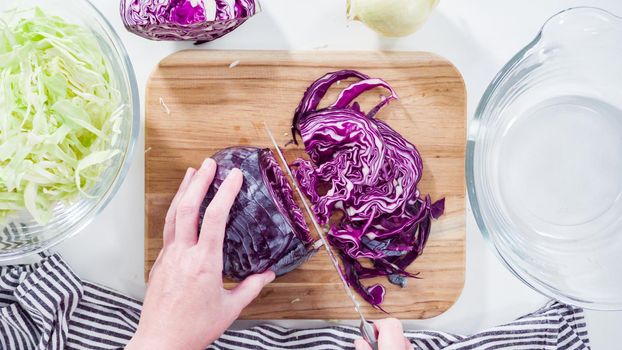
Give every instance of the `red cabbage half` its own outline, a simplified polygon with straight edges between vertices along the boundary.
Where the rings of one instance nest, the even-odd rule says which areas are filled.
[[[224,36],[241,25],[260,10],[259,2],[255,0],[121,0],[121,17],[127,29],[131,32],[148,39],[155,40],[169,40],[173,41],[186,40],[201,42],[208,42]]]
[[[431,220],[439,217],[444,212],[444,198],[433,204],[429,196],[421,196],[417,187],[423,173],[423,161],[417,149],[386,123],[374,117],[382,108],[397,97],[395,91],[382,79],[372,79],[357,71],[340,71],[325,75],[313,84],[306,92],[295,114],[292,129],[300,135],[311,160],[298,159],[293,165],[298,183],[305,194],[310,198],[319,224],[328,225],[334,214],[339,213],[341,218],[329,228],[328,237],[331,244],[338,249],[344,266],[344,273],[350,284],[366,301],[377,307],[382,303],[386,290],[380,283],[365,288],[361,280],[385,275],[391,283],[405,287],[407,277],[416,277],[405,269],[422,253],[430,232]],[[379,104],[365,114],[355,100],[362,94],[378,87],[388,90],[388,96],[382,98]],[[337,82],[355,77],[358,81],[343,89],[335,102],[325,109],[317,108],[330,87]]]
[[[218,164],[216,176],[201,208],[200,221],[202,225],[204,212],[229,172],[236,167],[244,173],[244,182],[240,193],[231,210],[226,230],[223,253],[224,264],[223,275],[237,280],[241,280],[252,274],[264,272],[269,269],[273,271],[279,276],[291,271],[303,263],[314,254],[313,241],[301,210],[294,201],[293,191],[271,150],[248,147],[235,147],[222,150],[212,157]]]

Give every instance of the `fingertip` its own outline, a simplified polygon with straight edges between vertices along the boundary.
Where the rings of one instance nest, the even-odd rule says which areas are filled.
[[[237,307],[245,307],[249,304],[260,294],[262,290],[268,282],[267,281],[269,274],[263,273],[249,276],[245,279],[233,289],[231,291],[234,300]]]
[[[374,322],[374,324],[378,332],[378,341],[381,348],[393,349],[397,349],[405,347],[403,327],[401,323],[398,319],[394,318],[388,318],[386,319],[378,320]]]
[[[197,171],[193,168],[191,167],[187,169],[181,184],[180,189],[180,190],[184,190],[188,185],[193,176],[195,175]]]
[[[232,169],[229,176],[231,176],[233,179],[238,181],[243,180],[243,173],[239,168],[235,168],[233,169]]]
[[[273,271],[269,270],[263,273],[264,277],[264,285],[266,285],[272,282],[276,279],[276,275]]]
[[[234,194],[234,199],[241,189],[244,180],[244,176],[241,170],[237,168],[233,168],[229,173],[225,181],[226,185],[221,185],[221,189],[226,187],[228,194]]]
[[[273,271],[269,270],[265,271],[265,272],[249,276],[255,279],[261,283],[261,288],[262,288],[274,281],[276,277],[276,275]]]
[[[211,158],[206,158],[203,162],[201,166],[201,169],[209,169],[216,165],[216,162]]]
[[[383,328],[398,329],[402,330],[402,326],[401,321],[395,318],[385,318],[387,319],[383,319],[375,321],[374,322],[374,323],[378,329]]]

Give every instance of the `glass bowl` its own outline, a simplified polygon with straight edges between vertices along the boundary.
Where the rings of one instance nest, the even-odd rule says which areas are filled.
[[[469,131],[467,157],[467,180],[472,208],[479,227],[501,260],[517,277],[539,292],[567,303],[593,309],[622,310],[622,154],[622,19],[598,8],[574,8],[559,13],[547,21],[536,38],[507,64],[493,81],[483,96]]]
[[[27,0],[11,1],[3,0],[0,4],[0,12],[10,9],[29,9],[38,6],[48,13],[59,16],[72,23],[82,25],[91,31],[109,62],[111,69],[111,80],[120,92],[123,110],[123,118],[120,128],[120,134],[111,148],[119,151],[119,155],[109,161],[97,184],[93,188],[87,189],[88,196],[81,196],[68,203],[57,203],[53,209],[53,218],[46,225],[40,225],[25,211],[20,211],[0,219],[0,260],[18,258],[45,250],[76,234],[88,225],[113,197],[126,176],[131,160],[135,142],[138,136],[140,121],[140,105],[135,75],[125,48],[110,24],[96,8],[88,0]]]

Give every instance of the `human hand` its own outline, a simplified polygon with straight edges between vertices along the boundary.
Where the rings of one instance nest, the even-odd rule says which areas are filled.
[[[394,318],[375,321],[374,324],[378,332],[378,340],[379,350],[413,350],[414,348],[412,344],[405,338],[402,325],[400,321]],[[366,341],[361,338],[355,340],[355,350],[371,350],[370,345]]]
[[[147,349],[151,350],[166,349],[204,349],[221,336],[224,332],[237,318],[241,312],[275,276],[271,271],[249,277],[232,290],[225,290],[222,279],[224,234],[230,209],[242,186],[243,176],[240,170],[234,169],[223,183],[205,213],[200,235],[198,235],[199,209],[215,175],[217,164],[208,158],[198,171],[189,168],[167,214],[163,234],[163,248],[151,272],[143,309],[137,332],[126,349]]]

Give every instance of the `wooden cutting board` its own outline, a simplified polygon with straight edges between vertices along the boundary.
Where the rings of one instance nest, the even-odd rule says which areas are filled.
[[[146,108],[146,195],[145,275],[147,275],[162,246],[161,235],[165,213],[186,169],[199,166],[203,159],[226,147],[238,145],[271,146],[261,127],[265,121],[271,126],[280,144],[284,145],[291,137],[289,130],[293,112],[308,85],[327,72],[342,69],[355,69],[374,77],[383,78],[391,84],[402,99],[385,108],[378,116],[416,145],[422,154],[425,167],[421,188],[423,194],[430,193],[434,200],[446,197],[446,213],[432,227],[432,232],[424,253],[409,269],[414,272],[419,272],[421,279],[409,281],[409,286],[403,290],[385,282],[389,290],[383,307],[393,315],[403,319],[417,319],[434,317],[446,311],[459,297],[464,284],[465,262],[465,187],[464,174],[466,134],[466,96],[464,83],[460,74],[450,62],[431,53],[361,52],[199,51],[181,51],[163,60],[153,72],[147,85]],[[273,282],[243,313],[242,319],[355,319],[356,315],[325,252],[321,252],[297,270]],[[285,150],[286,159],[292,161],[304,151],[289,145]],[[382,91],[369,93],[361,101],[363,106],[376,103]],[[365,304],[364,310],[371,319],[386,316]],[[335,98],[337,89],[332,89],[326,101]]]

